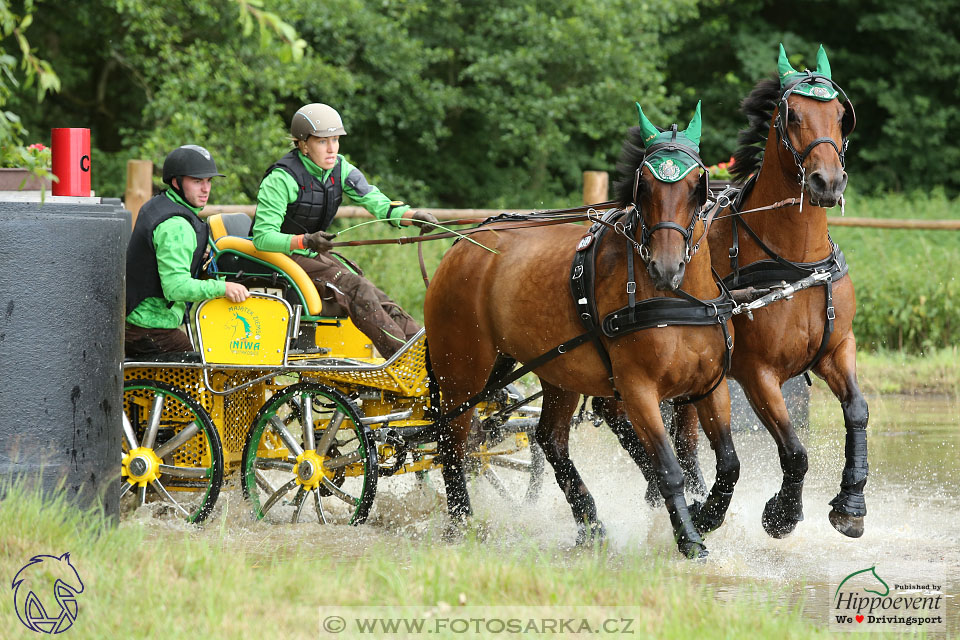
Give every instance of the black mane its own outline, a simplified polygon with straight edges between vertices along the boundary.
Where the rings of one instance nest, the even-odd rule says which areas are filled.
[[[731,171],[734,181],[742,184],[753,173],[758,171],[762,162],[764,149],[770,127],[770,121],[781,95],[781,91],[779,77],[775,75],[759,82],[750,93],[741,103],[741,110],[747,117],[749,126],[738,133],[738,147],[734,155],[735,161]]]
[[[617,178],[614,183],[614,199],[621,208],[634,203],[634,187],[637,168],[641,166],[645,157],[645,150],[643,144],[643,135],[640,126],[633,126],[628,130],[627,137],[624,141],[616,166],[616,172]],[[644,182],[640,181],[640,188],[643,188]]]

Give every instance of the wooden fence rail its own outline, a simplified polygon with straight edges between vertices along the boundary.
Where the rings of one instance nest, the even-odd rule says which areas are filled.
[[[960,230],[960,220],[881,219],[873,218],[828,216],[828,225],[833,226],[860,227],[882,229],[943,230]],[[152,162],[140,160],[129,160],[125,204],[132,213],[134,223],[139,209],[152,191]],[[449,220],[467,218],[486,218],[508,211],[516,213],[531,213],[537,209],[442,209],[418,207],[418,210],[428,211],[440,220]],[[609,180],[606,172],[585,171],[583,177],[583,204],[608,200]],[[200,215],[204,217],[218,213],[241,212],[253,217],[256,205],[227,205],[208,205]],[[344,206],[339,209],[337,216],[349,218],[373,218],[364,208],[355,206]]]

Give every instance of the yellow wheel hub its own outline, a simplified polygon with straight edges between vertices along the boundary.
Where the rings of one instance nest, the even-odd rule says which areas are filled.
[[[335,472],[325,467],[325,462],[329,459],[325,456],[319,456],[315,450],[306,450],[296,458],[297,463],[294,469],[297,484],[301,485],[305,490],[312,490],[318,488],[324,477],[332,480]]]
[[[162,461],[156,454],[153,449],[139,447],[128,452],[121,461],[121,474],[130,484],[145,487],[147,483],[151,482],[159,478]]]

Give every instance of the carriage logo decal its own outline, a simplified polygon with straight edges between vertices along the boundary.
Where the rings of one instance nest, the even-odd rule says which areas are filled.
[[[77,595],[83,592],[84,585],[71,561],[69,551],[60,556],[42,555],[35,556],[19,570],[13,579],[11,587],[14,592],[15,610],[22,624],[32,631],[48,634],[58,634],[70,628],[76,619],[78,612]]]
[[[234,353],[250,355],[259,352],[262,333],[260,319],[248,306],[239,305],[230,307],[229,311],[232,315],[232,320],[227,323],[227,328],[232,330],[228,337],[230,341],[229,348]]]

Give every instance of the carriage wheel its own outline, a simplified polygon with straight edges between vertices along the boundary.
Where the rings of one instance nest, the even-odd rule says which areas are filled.
[[[207,412],[183,390],[154,380],[136,379],[124,383],[123,441],[122,446],[120,502],[122,510],[139,508],[149,501],[165,503],[190,523],[199,523],[209,515],[218,497],[222,485],[224,465],[220,438]]]
[[[524,406],[519,407],[502,420],[488,421],[489,416],[523,398],[522,392],[510,384],[498,397],[478,407],[471,436],[467,467],[476,477],[489,483],[500,496],[507,500],[516,501],[522,493],[524,503],[533,504],[538,500],[542,488],[545,468],[545,455],[535,440],[534,435],[539,414]]]
[[[247,436],[242,461],[242,482],[244,497],[251,501],[255,518],[275,522],[295,522],[314,518],[321,523],[360,524],[367,518],[376,493],[377,471],[376,449],[370,428],[362,423],[360,410],[349,398],[332,388],[312,383],[299,383],[286,388],[272,396],[259,411]]]

